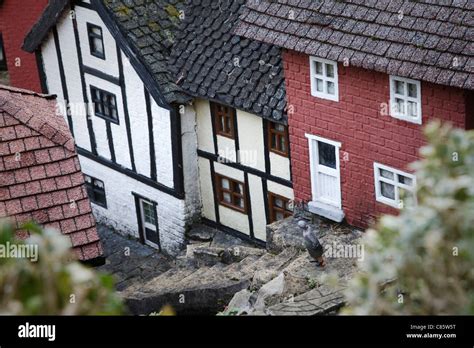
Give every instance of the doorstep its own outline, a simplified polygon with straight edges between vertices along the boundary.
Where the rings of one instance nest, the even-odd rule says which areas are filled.
[[[319,215],[336,222],[341,222],[345,216],[343,210],[335,206],[334,206],[320,202],[318,202],[312,201],[308,203],[308,210],[312,213]]]

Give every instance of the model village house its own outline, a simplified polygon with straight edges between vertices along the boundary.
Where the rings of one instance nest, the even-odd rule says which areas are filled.
[[[242,0],[202,1],[51,0],[25,39],[23,49],[36,55],[43,92],[57,95],[70,131],[73,135],[96,219],[123,233],[132,234],[142,242],[173,254],[184,246],[186,230],[197,220],[257,243],[265,243],[267,225],[291,215],[294,201],[314,214],[339,222],[344,220],[358,227],[365,227],[381,213],[396,213],[407,204],[417,204],[410,196],[416,186],[416,178],[407,166],[418,158],[418,150],[423,144],[422,128],[432,119],[441,119],[464,129],[473,128],[473,40],[474,10],[468,1],[437,5],[408,1],[246,1]]]

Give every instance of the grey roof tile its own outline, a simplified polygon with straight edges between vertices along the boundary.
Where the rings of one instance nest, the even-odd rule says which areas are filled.
[[[350,55],[350,64],[417,79],[464,88],[472,85],[473,53],[474,27],[474,2],[466,0],[441,1],[429,0],[412,1],[406,0],[354,0],[350,1],[331,0],[305,1],[297,0],[249,0],[246,5],[250,12],[254,12],[258,16],[271,16],[280,21],[278,26],[270,19],[262,27],[274,34],[266,33],[262,41],[292,50],[340,61]],[[239,33],[248,38],[259,39],[257,30],[242,32],[241,27],[254,28],[254,24],[242,17],[239,24]],[[266,10],[256,9],[264,3],[269,4]],[[293,18],[287,13],[296,13],[298,17]],[[458,65],[453,64],[454,58],[458,58]],[[439,81],[434,80],[439,77]]]
[[[279,16],[288,16],[291,7],[267,2],[253,2],[259,13],[244,8],[245,0],[226,0],[227,6],[222,6],[220,10],[209,11],[202,0],[185,0],[186,19],[179,28],[182,34],[179,43],[172,48],[170,68],[175,76],[184,73],[180,84],[181,88],[195,97],[211,99],[274,121],[286,123],[286,114],[279,107],[286,104],[286,97],[280,48],[256,40],[277,42],[281,45],[291,45],[292,37],[296,38],[294,45],[305,39],[306,46],[310,43],[309,39],[290,36],[291,33],[300,34],[311,29],[308,25],[302,29],[293,24],[287,28],[292,22]],[[244,28],[236,23],[240,15],[252,24]],[[200,32],[199,36],[204,44],[194,45],[196,32]],[[249,40],[236,34],[254,37]],[[294,12],[302,17],[306,13]],[[283,33],[273,31],[285,29]],[[202,16],[207,19],[201,21]],[[192,59],[192,64],[187,64]]]

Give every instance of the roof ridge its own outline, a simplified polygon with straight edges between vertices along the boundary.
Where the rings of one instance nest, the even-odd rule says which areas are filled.
[[[67,127],[64,118],[56,113],[56,103],[55,99],[42,98],[43,101],[48,104],[47,107],[51,110],[47,110],[48,115],[34,112],[28,109],[29,100],[14,100],[19,97],[24,99],[26,95],[35,95],[35,92],[29,93],[22,93],[14,89],[12,92],[9,88],[0,88],[0,110],[6,113],[23,124],[44,136],[49,140],[57,145],[62,146],[71,151],[75,151],[75,143],[73,138]],[[58,118],[52,121],[52,115]],[[45,105],[35,105],[41,107]],[[44,115],[45,117],[40,117]]]
[[[35,96],[43,98],[48,100],[57,98],[57,95],[53,94],[46,94],[37,92],[30,90],[25,89],[12,86],[8,86],[6,85],[0,84],[0,90],[6,90],[14,93],[18,93],[22,94]]]

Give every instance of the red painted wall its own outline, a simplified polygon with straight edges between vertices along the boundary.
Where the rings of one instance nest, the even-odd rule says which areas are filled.
[[[294,113],[289,115],[289,129],[291,148],[292,169],[295,199],[306,202],[311,200],[311,189],[308,142],[305,132],[343,143],[340,154],[341,172],[342,206],[348,223],[365,229],[379,213],[397,213],[397,209],[375,201],[373,163],[377,162],[398,169],[407,171],[407,165],[418,158],[417,151],[424,143],[421,126],[380,114],[381,104],[389,102],[389,75],[354,67],[348,67],[338,64],[339,94],[339,103],[311,96],[309,73],[309,56],[291,51],[284,52],[284,64],[288,104],[294,108]],[[424,125],[436,117],[448,120],[457,127],[466,128],[466,104],[467,92],[463,90],[422,82],[422,116]]]
[[[0,32],[2,33],[10,80],[10,85],[40,92],[41,88],[39,75],[37,67],[35,55],[26,52],[21,49],[25,36],[39,17],[47,4],[48,0],[4,0],[0,8]]]

